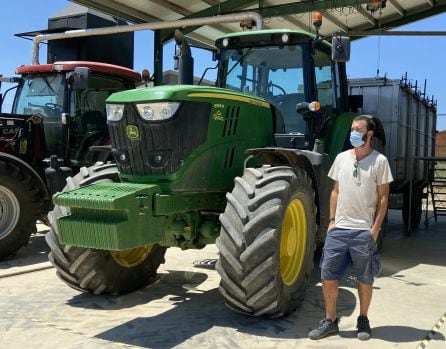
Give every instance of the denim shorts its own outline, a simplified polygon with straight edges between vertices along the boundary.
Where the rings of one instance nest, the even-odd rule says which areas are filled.
[[[379,256],[376,243],[372,237],[370,230],[348,229],[336,228],[335,226],[327,235],[320,264],[321,270],[321,280],[342,280],[349,265],[352,264],[358,281],[369,285],[373,284],[374,278],[378,274],[380,267]]]

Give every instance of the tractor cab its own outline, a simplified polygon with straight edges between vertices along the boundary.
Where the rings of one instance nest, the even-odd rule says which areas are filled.
[[[22,76],[19,80],[11,112],[16,115],[35,115],[40,119],[43,130],[43,156],[48,157],[52,155],[65,159],[65,165],[72,166],[79,166],[93,162],[94,154],[89,153],[89,146],[107,143],[108,135],[106,120],[105,101],[112,93],[133,88],[141,78],[139,74],[129,69],[108,64],[88,62],[56,62],[52,64],[21,66],[16,71]]]
[[[264,31],[231,34],[217,40],[216,45],[219,51],[220,61],[217,85],[221,87],[263,98],[271,104],[275,113],[275,140],[277,146],[292,148],[309,148],[321,131],[324,121],[336,111],[343,110],[343,95],[342,90],[345,86],[345,76],[341,74],[344,70],[339,67],[342,63],[333,62],[331,58],[331,45],[309,33],[301,31],[279,30],[268,30]],[[312,101],[318,101],[309,108],[301,107]]]

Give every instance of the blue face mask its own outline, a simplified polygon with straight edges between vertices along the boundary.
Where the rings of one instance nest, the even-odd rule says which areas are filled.
[[[356,131],[352,131],[350,135],[350,142],[354,148],[359,147],[363,145],[364,145],[365,141],[364,140],[365,133],[358,132]]]

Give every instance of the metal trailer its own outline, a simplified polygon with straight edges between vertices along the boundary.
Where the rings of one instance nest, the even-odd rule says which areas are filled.
[[[429,183],[428,166],[433,164],[425,159],[435,157],[436,113],[436,102],[426,97],[425,88],[423,92],[418,89],[416,83],[414,86],[409,83],[406,77],[400,80],[383,78],[370,78],[350,79],[348,83],[349,95],[362,95],[362,113],[379,117],[382,121],[385,133],[386,143],[384,147],[384,153],[388,159],[394,178],[389,199],[389,208],[396,209],[402,209],[404,223],[409,230],[419,225],[422,211],[422,200],[425,195],[425,189]]]

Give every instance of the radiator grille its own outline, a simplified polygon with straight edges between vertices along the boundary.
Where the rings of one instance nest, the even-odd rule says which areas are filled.
[[[184,101],[181,105],[173,118],[169,120],[160,122],[145,122],[138,116],[135,106],[131,104],[126,105],[124,116],[122,120],[118,122],[109,123],[109,129],[113,147],[116,151],[115,156],[120,171],[125,174],[134,175],[156,175],[169,174],[177,171],[182,163],[195,148],[205,142],[207,134],[211,104],[207,103]],[[127,136],[127,125],[135,125],[139,131],[139,138],[132,139]],[[124,162],[121,155],[125,156]]]

